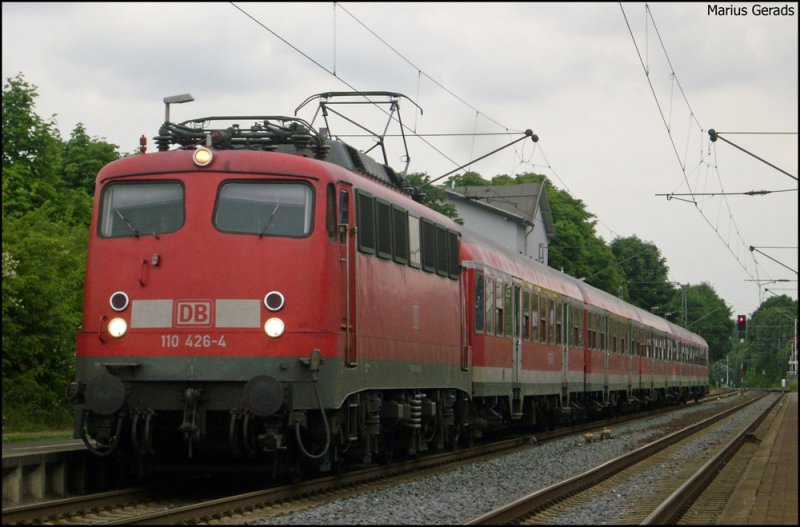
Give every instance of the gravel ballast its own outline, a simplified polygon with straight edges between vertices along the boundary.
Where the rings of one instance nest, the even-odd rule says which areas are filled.
[[[710,406],[721,411],[740,401],[733,397],[686,408],[631,424],[614,426],[612,439],[587,443],[582,434],[537,445],[519,452],[421,479],[398,486],[369,492],[294,514],[266,520],[262,525],[301,524],[334,525],[347,524],[373,525],[462,524],[515,498],[553,484],[583,472],[663,436],[671,423],[683,417],[706,411]],[[573,524],[593,524],[612,523],[624,514],[624,503],[640,499],[666,475],[657,472],[670,467],[658,467],[638,476],[635,481],[584,507],[580,511],[554,518],[554,523]],[[679,456],[691,456],[692,452],[713,448],[714,437],[705,437],[680,450]],[[772,401],[774,397],[768,397],[746,408],[735,421],[742,421],[753,416]],[[724,431],[709,435],[723,437]]]

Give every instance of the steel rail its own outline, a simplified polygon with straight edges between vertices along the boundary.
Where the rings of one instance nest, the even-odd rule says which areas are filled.
[[[123,506],[137,501],[155,492],[152,487],[137,487],[132,489],[117,490],[44,502],[8,507],[4,507],[2,511],[2,521],[3,525],[12,524],[23,524],[44,523],[49,519],[62,517],[65,509],[86,510],[102,509],[108,507]]]
[[[330,476],[297,484],[256,491],[145,514],[139,516],[107,522],[103,525],[159,525],[198,521],[207,518],[217,517],[232,512],[260,508],[282,500],[292,499],[337,488],[343,487],[449,463],[457,460],[491,454],[521,446],[526,442],[526,438],[514,438],[489,445],[433,455],[422,459],[404,461],[393,465],[374,467],[343,475]]]
[[[674,525],[696,499],[712,482],[719,472],[746,442],[751,439],[753,434],[779,401],[783,400],[786,395],[781,395],[747,427],[714,456],[710,459],[665,500],[643,521],[641,525]]]
[[[662,450],[759,400],[767,394],[726,410],[688,427],[677,431],[628,453],[608,461],[581,474],[526,495],[469,521],[465,525],[498,525],[509,524],[518,518],[592,486],[649,457]]]

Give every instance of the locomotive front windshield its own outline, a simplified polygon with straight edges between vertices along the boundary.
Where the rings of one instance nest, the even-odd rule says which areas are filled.
[[[223,184],[220,189],[213,224],[222,232],[268,236],[301,237],[309,235],[312,227],[313,199],[312,189],[308,185],[301,183],[289,183],[270,181],[231,181]]]
[[[99,234],[103,237],[127,237],[169,233],[177,231],[184,224],[184,188],[179,182],[122,182],[109,184],[103,191],[99,228]]]

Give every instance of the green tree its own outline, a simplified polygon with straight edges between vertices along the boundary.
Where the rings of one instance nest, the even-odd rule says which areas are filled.
[[[444,190],[440,187],[430,184],[431,178],[426,172],[418,172],[416,173],[410,173],[405,176],[404,184],[406,188],[411,188],[420,195],[424,195],[423,203],[430,208],[452,219],[457,223],[463,225],[463,219],[461,219],[453,205],[445,201],[445,197]]]
[[[3,359],[3,411],[7,424],[22,426],[26,422],[64,421],[68,411],[63,395],[65,386],[74,376],[74,336],[81,323],[87,232],[85,225],[70,225],[52,220],[55,211],[54,206],[42,206],[20,217],[3,219]]]
[[[2,108],[3,160],[2,165],[5,178],[5,170],[19,162],[30,169],[30,176],[56,183],[55,169],[59,161],[58,156],[60,145],[58,132],[53,117],[46,122],[34,112],[37,89],[26,81],[23,74],[19,73],[16,77],[7,79],[3,87]]]
[[[93,195],[96,176],[103,166],[119,158],[118,146],[96,138],[91,138],[86,132],[85,127],[82,123],[78,123],[72,132],[69,141],[63,144],[62,157],[62,182],[69,188],[83,189],[88,195]]]
[[[597,234],[595,216],[588,211],[582,200],[574,198],[566,191],[560,190],[545,179],[546,190],[552,213],[556,235],[549,248],[549,265],[575,277],[584,279],[587,283],[616,296],[622,283],[623,276],[618,266],[611,248]]]
[[[688,329],[702,336],[709,345],[709,357],[711,362],[721,360],[732,351],[733,342],[731,338],[734,324],[731,318],[731,308],[716,292],[710,284],[704,282],[699,285],[693,285],[686,288],[687,302],[686,300]],[[681,312],[679,320],[683,320]],[[675,295],[681,295],[680,290]]]
[[[3,85],[2,247],[3,255],[2,344],[4,425],[19,428],[38,423],[52,425],[68,422],[70,413],[63,395],[66,384],[74,378],[74,338],[82,319],[82,304],[88,228],[90,221],[92,200],[86,188],[100,166],[117,157],[114,146],[89,137],[82,124],[78,124],[69,142],[62,143],[53,119],[45,121],[35,113],[36,86],[29,84],[21,73]]]
[[[748,320],[746,337],[743,349],[743,362],[745,366],[745,386],[750,387],[778,387],[788,367],[788,356],[793,338],[796,320],[798,315],[798,303],[785,295],[768,298],[763,302]]]
[[[446,187],[459,186],[487,186],[492,184],[490,181],[486,180],[477,172],[468,171],[461,175],[457,174],[448,178],[447,182],[445,185]]]
[[[18,217],[29,211],[57,198],[57,168],[60,164],[60,140],[53,119],[45,121],[34,112],[36,94],[36,87],[28,83],[20,72],[15,78],[9,78],[3,88],[2,104],[3,138],[2,209],[4,217]]]
[[[650,310],[655,307],[662,308],[670,304],[675,297],[675,288],[668,280],[669,269],[665,259],[654,243],[641,241],[636,235],[628,237],[616,237],[612,242],[610,247],[624,276],[624,293],[623,298],[630,303],[646,310]]]

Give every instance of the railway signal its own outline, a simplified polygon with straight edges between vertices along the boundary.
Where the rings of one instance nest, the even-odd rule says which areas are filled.
[[[740,340],[744,340],[746,329],[746,316],[741,314],[737,316],[737,328]]]

